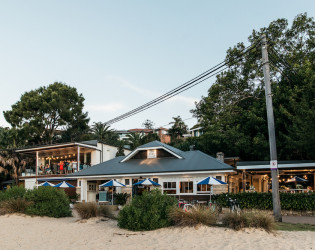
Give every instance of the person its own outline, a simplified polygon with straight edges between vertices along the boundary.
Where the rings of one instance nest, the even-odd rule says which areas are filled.
[[[72,162],[72,167],[74,172],[77,172],[77,169],[78,163],[75,161]]]
[[[64,166],[64,162],[62,161],[60,161],[59,166],[60,174],[63,174]]]
[[[56,174],[57,174],[58,166],[55,162],[53,165],[53,173]]]
[[[69,161],[68,164],[68,173],[72,173],[72,162]]]

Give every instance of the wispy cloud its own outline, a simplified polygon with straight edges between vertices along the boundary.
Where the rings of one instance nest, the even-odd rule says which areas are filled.
[[[97,105],[99,104],[90,105],[86,105],[86,107],[85,108],[90,111],[100,111],[108,113],[111,113],[116,112],[125,108],[125,107],[126,106],[121,103],[115,102],[117,103],[111,103],[103,104]]]
[[[127,88],[143,96],[145,96],[153,99],[158,97],[164,94],[164,93],[159,92],[150,90],[150,89],[139,87],[126,80],[121,77],[115,76],[109,76],[108,75],[107,80],[116,83],[114,84],[118,84],[125,88]],[[183,102],[190,105],[194,105],[195,102],[199,100],[198,99],[190,97],[182,96],[183,95],[178,95],[168,99],[168,101],[175,102]]]

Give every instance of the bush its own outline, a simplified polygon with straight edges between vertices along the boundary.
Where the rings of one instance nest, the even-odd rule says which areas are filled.
[[[25,195],[25,199],[34,203],[26,209],[26,213],[32,215],[44,216],[55,217],[55,218],[71,216],[70,203],[68,197],[64,191],[53,187],[38,187],[40,188],[28,191]]]
[[[315,211],[315,193],[298,193],[294,194],[288,193],[280,193],[281,209],[285,210],[304,211]],[[269,210],[273,210],[272,197],[272,193],[258,193],[248,193],[228,194],[229,197],[233,199],[237,199],[242,209],[250,209]],[[228,203],[227,199],[226,194],[220,194],[218,195],[214,195],[213,198],[219,206],[228,207]]]
[[[134,197],[131,203],[123,208],[120,212],[118,216],[118,227],[124,228],[135,231],[152,230],[159,228],[166,227],[171,225],[171,221],[169,220],[168,213],[171,208],[175,206],[176,202],[175,197],[169,196],[165,194],[161,194],[160,190],[154,190],[150,192],[144,191],[141,196]]]
[[[129,196],[129,194],[125,193],[115,193],[114,196],[115,203],[119,205],[125,205]]]
[[[268,233],[269,232],[275,229],[275,224],[274,220],[272,216],[266,212],[262,211],[256,211],[252,212],[243,212],[239,213],[231,212],[224,216],[222,221],[224,225],[235,230],[239,230],[245,228],[251,228],[249,227],[265,229]]]
[[[81,219],[88,219],[93,217],[97,217],[98,215],[98,207],[96,203],[88,202],[83,202],[75,204],[74,208],[78,213]]]
[[[13,213],[24,213],[27,208],[33,203],[28,201],[27,201],[23,198],[18,198],[16,199],[11,199],[0,202],[0,210],[1,210],[0,214]]]
[[[13,186],[13,187],[8,189],[0,194],[0,201],[2,201],[12,199],[23,198],[26,192],[26,189],[24,187],[18,186]]]
[[[98,210],[99,216],[108,217],[106,218],[116,219],[116,218],[113,213],[111,208],[109,206],[105,205],[100,205],[98,208]]]
[[[180,226],[195,226],[199,224],[201,224],[209,226],[214,225],[217,223],[218,213],[215,211],[211,211],[208,207],[200,206],[196,206],[195,208],[190,210],[189,212],[185,212],[182,208],[176,208],[178,207],[171,209],[171,210],[169,214],[170,219],[175,225]]]

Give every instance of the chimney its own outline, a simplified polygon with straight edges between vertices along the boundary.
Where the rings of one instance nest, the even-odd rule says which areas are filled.
[[[190,151],[194,151],[194,145],[190,145],[190,147],[189,145]]]
[[[217,152],[216,156],[217,160],[220,160],[218,161],[224,162],[224,153],[222,152]]]

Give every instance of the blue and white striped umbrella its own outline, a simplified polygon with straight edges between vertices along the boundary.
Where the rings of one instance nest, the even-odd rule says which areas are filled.
[[[209,177],[208,177],[197,183],[197,185],[211,185],[210,198],[210,204],[211,202],[211,196],[213,192],[213,185],[226,185],[228,184],[224,182],[211,176]]]
[[[126,187],[125,185],[113,179],[103,184],[99,185],[99,187]],[[112,206],[113,204],[113,197],[114,189],[112,192]]]
[[[54,187],[67,188],[74,188],[76,187],[72,185],[65,181],[64,181],[62,182],[61,182],[55,185]]]
[[[125,185],[113,179],[109,181],[98,186],[101,187],[125,187]]]
[[[201,181],[196,184],[199,185],[206,184],[211,185],[226,185],[228,184],[220,180],[210,176],[211,177],[208,177]]]
[[[150,179],[147,179],[140,181],[132,185],[137,185],[152,186],[160,186],[160,184],[157,184],[159,183],[153,181]]]
[[[45,187],[50,186],[54,187],[55,185],[47,181],[38,185],[39,186],[44,186]]]

